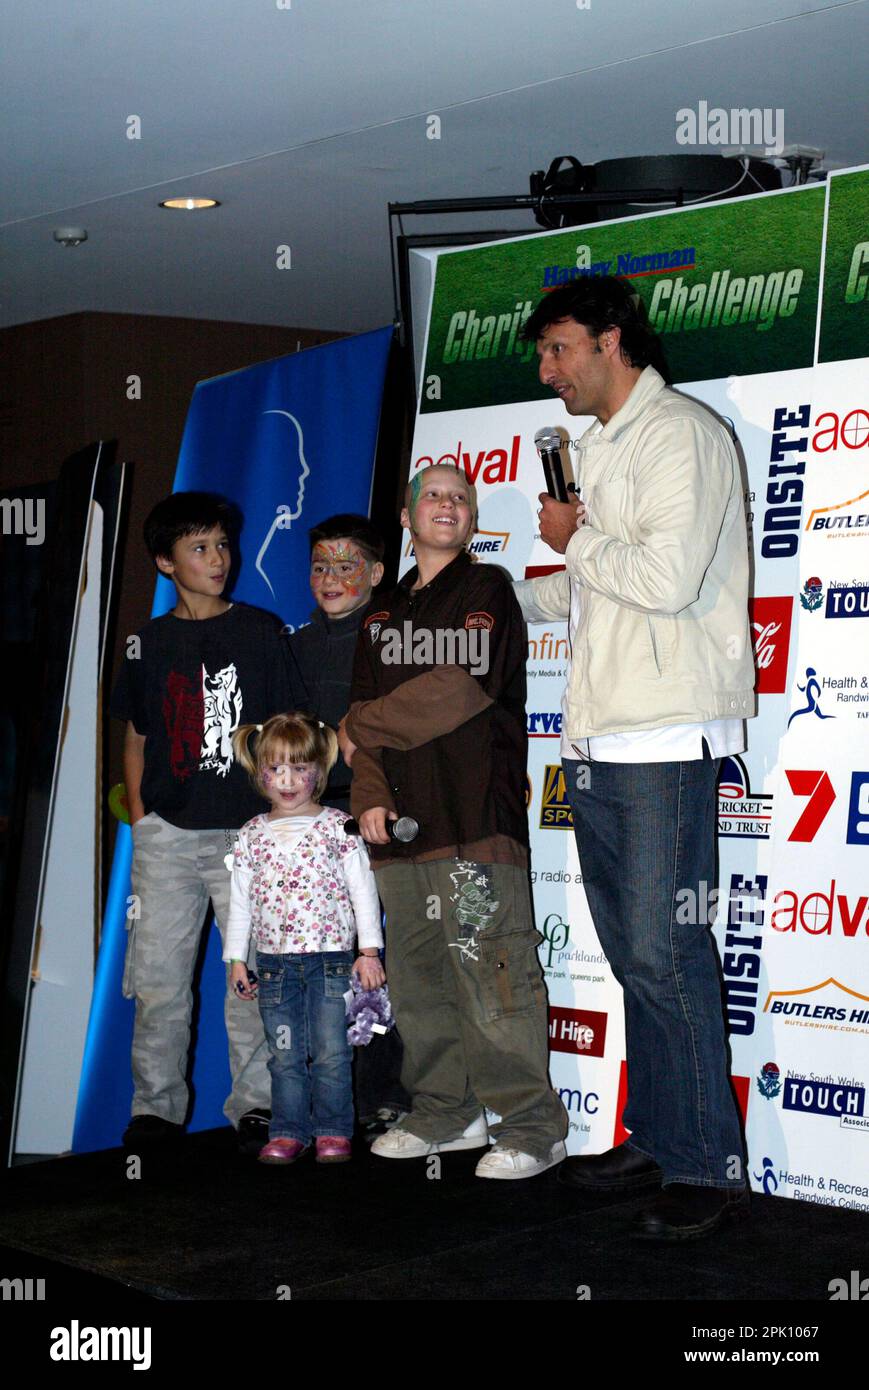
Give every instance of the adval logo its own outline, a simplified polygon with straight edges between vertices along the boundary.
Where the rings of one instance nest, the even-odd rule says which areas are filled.
[[[304,451],[304,437],[302,427],[297,418],[288,411],[274,409],[263,412],[263,415],[273,415],[282,416],[290,421],[296,432],[297,458],[295,466],[298,471],[296,479],[297,493],[294,507],[284,504],[277,506],[275,516],[256,558],[255,567],[271,592],[273,598],[277,597],[262,563],[277,530],[287,530],[291,528],[293,521],[298,520],[302,513],[306,480],[310,474]]]

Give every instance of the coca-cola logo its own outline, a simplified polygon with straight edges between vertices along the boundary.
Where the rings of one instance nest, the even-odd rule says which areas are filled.
[[[775,596],[771,597],[757,597],[751,603],[750,609],[756,671],[756,690],[758,694],[784,693],[786,689],[793,603],[793,596]]]

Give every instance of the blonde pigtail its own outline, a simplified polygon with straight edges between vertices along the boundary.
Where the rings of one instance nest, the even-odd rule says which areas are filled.
[[[256,785],[258,771],[257,762],[251,751],[250,745],[254,735],[258,736],[262,731],[262,725],[246,724],[240,726],[232,735],[232,745],[236,760]]]

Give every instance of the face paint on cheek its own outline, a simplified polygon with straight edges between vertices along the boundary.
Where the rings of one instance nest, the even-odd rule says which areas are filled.
[[[319,543],[313,553],[312,562],[325,566],[325,574],[312,576],[312,586],[320,587],[328,578],[333,577],[345,592],[352,597],[358,597],[361,591],[368,563],[364,555],[354,549],[350,550],[343,547]],[[343,574],[341,568],[348,566],[354,567]]]
[[[305,794],[309,797],[312,795],[316,787],[318,779],[318,774],[317,770],[312,770],[304,773],[302,778]]]
[[[262,769],[260,777],[261,784],[264,789],[268,790],[274,785],[274,775],[267,769]]]
[[[419,500],[423,485],[423,474],[419,473],[410,481],[410,496],[408,509],[412,525],[415,523],[415,513]]]

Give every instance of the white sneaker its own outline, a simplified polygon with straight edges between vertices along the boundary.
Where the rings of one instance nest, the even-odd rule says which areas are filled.
[[[557,1141],[552,1147],[549,1157],[544,1159],[536,1159],[530,1155],[514,1148],[497,1143],[478,1163],[474,1172],[477,1177],[508,1180],[529,1178],[545,1171],[563,1161],[567,1157],[564,1141]]]
[[[427,1141],[417,1136],[407,1129],[399,1126],[378,1137],[371,1146],[371,1152],[381,1157],[401,1159],[422,1157],[435,1153],[485,1147],[489,1141],[485,1117],[482,1113],[465,1129],[460,1137],[452,1140],[436,1142]]]

